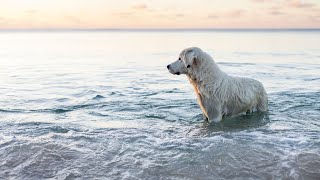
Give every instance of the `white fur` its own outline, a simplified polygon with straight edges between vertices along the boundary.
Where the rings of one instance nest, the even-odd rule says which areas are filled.
[[[218,67],[210,56],[199,48],[194,47],[183,50],[180,54],[179,59],[168,66],[169,72],[173,74],[186,74],[196,94],[198,102],[204,114],[207,118],[209,122],[220,122],[224,116],[232,116],[244,113],[258,111],[267,111],[268,107],[268,99],[267,94],[262,84],[256,80],[248,78],[236,77],[228,75],[222,71]]]

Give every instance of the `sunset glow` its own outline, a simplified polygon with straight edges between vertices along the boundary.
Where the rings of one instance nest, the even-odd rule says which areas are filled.
[[[0,29],[86,29],[109,28],[320,28],[320,0],[227,0],[223,1],[203,0],[198,1],[188,0],[179,0],[175,1],[165,0],[160,1],[102,0],[70,0],[66,1],[60,0],[0,0]]]

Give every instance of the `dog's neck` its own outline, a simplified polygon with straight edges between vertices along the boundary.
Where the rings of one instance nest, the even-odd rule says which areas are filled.
[[[200,57],[203,58],[199,60],[195,63],[193,65],[188,71],[187,75],[189,79],[190,80],[191,80],[198,85],[201,85],[202,82],[209,82],[205,79],[207,79],[209,76],[211,80],[217,81],[221,79],[222,77],[226,75],[223,71],[220,70],[220,69],[214,61],[213,61],[209,55],[205,54],[205,56],[209,56],[210,57]]]

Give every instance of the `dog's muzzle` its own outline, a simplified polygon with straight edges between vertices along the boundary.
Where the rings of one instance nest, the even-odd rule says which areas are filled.
[[[170,69],[170,65],[167,65],[167,69],[168,69],[170,73],[177,75],[180,75],[180,72],[173,73]]]

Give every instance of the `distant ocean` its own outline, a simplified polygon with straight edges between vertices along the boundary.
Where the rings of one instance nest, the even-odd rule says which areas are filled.
[[[320,30],[315,29],[303,30],[229,30],[225,29],[215,30],[210,29],[196,30],[189,29],[165,30],[38,30],[34,31],[20,30],[0,30],[0,179],[41,179],[45,178],[68,179],[90,179],[94,178],[121,179],[225,179],[319,179],[320,174]],[[221,123],[210,125],[205,124],[191,86],[185,76],[173,76],[167,71],[166,66],[177,59],[181,50],[191,46],[197,46],[210,54],[222,70],[231,75],[255,78],[263,83],[269,95],[269,114],[255,114],[226,119]]]

